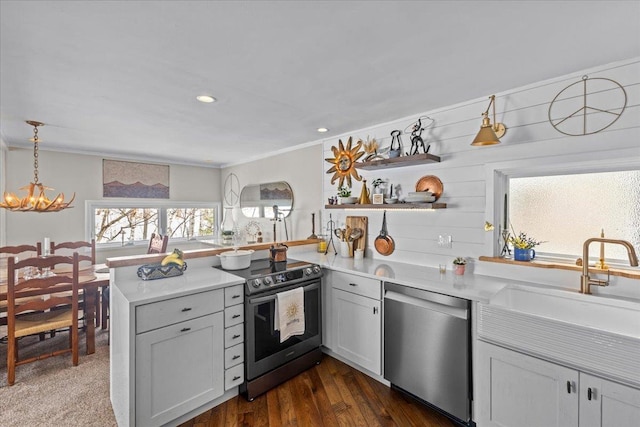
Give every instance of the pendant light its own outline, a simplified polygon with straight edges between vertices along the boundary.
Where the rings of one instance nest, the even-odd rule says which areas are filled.
[[[75,197],[75,192],[69,202],[64,203],[64,193],[60,193],[53,199],[49,199],[46,195],[45,190],[53,190],[52,188],[44,186],[39,180],[38,175],[38,146],[39,142],[38,131],[38,127],[44,126],[43,123],[35,121],[27,121],[25,122],[34,127],[34,136],[32,140],[34,143],[34,180],[29,184],[18,189],[27,191],[25,198],[19,198],[15,193],[5,192],[2,201],[0,201],[0,207],[8,210],[20,212],[57,212],[70,207]]]
[[[483,122],[480,130],[471,144],[473,146],[495,145],[500,143],[500,139],[506,132],[506,128],[504,124],[496,122],[495,111],[495,95],[490,96],[490,103],[486,111],[482,114],[483,118]],[[492,125],[487,113],[493,104],[493,118],[494,124]]]

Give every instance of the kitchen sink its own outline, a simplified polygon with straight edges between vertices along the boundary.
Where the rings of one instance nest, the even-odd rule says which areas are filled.
[[[636,387],[640,387],[640,370],[637,365],[640,358],[640,302],[636,301],[583,294],[566,290],[510,285],[498,292],[486,303],[478,303],[477,330],[479,339],[562,364]]]
[[[493,296],[490,300],[491,305],[502,307],[520,312],[581,326],[588,327],[617,334],[621,334],[640,339],[640,302],[581,294],[577,292],[554,289],[539,288],[520,286],[507,286]]]

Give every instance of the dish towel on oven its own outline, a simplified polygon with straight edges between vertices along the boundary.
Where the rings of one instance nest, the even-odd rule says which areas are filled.
[[[280,342],[282,343],[292,336],[305,334],[304,294],[302,286],[288,291],[277,293],[275,303],[274,329],[280,331]]]

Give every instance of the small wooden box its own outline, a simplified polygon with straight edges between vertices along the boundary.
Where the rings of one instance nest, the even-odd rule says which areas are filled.
[[[383,204],[384,202],[384,195],[382,194],[373,194],[372,197],[372,203],[375,204]]]

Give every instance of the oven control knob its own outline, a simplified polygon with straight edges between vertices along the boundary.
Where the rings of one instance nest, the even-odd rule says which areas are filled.
[[[258,279],[254,279],[252,282],[253,287],[258,288],[261,284],[262,283],[261,279],[257,278]]]
[[[306,268],[305,271],[305,275],[310,276],[312,273],[312,269],[310,268]]]
[[[273,282],[271,277],[269,276],[268,276],[264,278],[264,284],[267,285],[271,285]]]
[[[319,274],[321,270],[319,266],[315,265],[314,267],[313,265],[313,271],[315,274]]]

